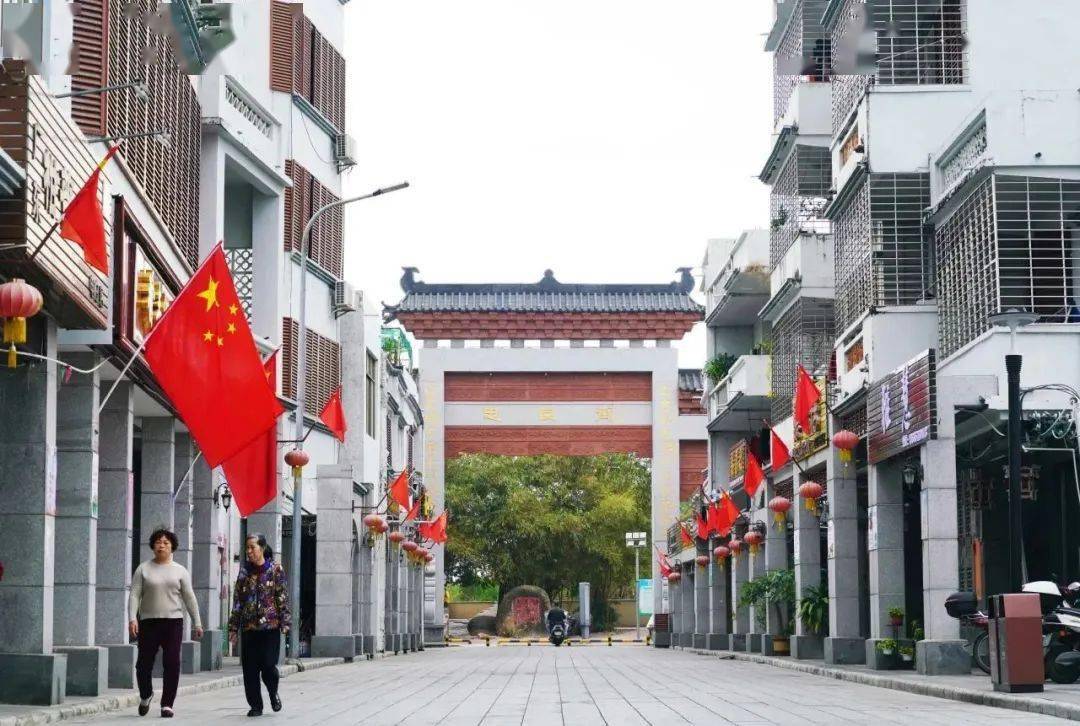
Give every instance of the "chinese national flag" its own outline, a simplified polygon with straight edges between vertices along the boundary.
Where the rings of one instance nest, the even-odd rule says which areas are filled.
[[[788,448],[781,438],[776,434],[775,430],[770,429],[770,451],[771,467],[774,472],[786,465],[791,459],[790,452]]]
[[[408,521],[417,517],[420,511],[421,505],[423,500],[422,497],[417,497],[412,506],[408,511],[403,521]]]
[[[795,423],[806,433],[810,433],[810,413],[813,407],[821,399],[821,393],[813,379],[802,366],[797,365],[797,378],[793,410]]]
[[[445,543],[447,539],[447,511],[444,510],[436,519],[430,522],[421,523],[418,528],[419,533],[423,538],[431,540],[436,543]]]
[[[407,469],[403,469],[391,485],[389,489],[390,498],[406,511],[410,510],[409,477]]]
[[[738,518],[740,514],[729,493],[725,491],[722,494],[717,508],[718,512],[719,526],[717,530],[717,534],[722,537],[726,536],[730,533],[734,523]]]
[[[63,238],[79,245],[83,250],[84,261],[107,276],[109,271],[106,234],[101,203],[99,197],[99,181],[102,170],[118,149],[118,145],[114,145],[108,151],[79,191],[64,210],[59,227],[59,235]]]
[[[241,516],[245,518],[275,498],[277,491],[277,454],[276,425],[272,424],[263,434],[255,439],[244,448],[226,460],[222,464],[226,479]],[[265,377],[271,392],[276,396],[276,350],[264,364]]]
[[[144,355],[153,374],[186,425],[210,467],[216,467],[263,434],[274,424],[282,409],[267,383],[264,369],[234,287],[220,243],[205,260],[148,335],[144,349]]]
[[[330,396],[320,415],[320,419],[330,430],[339,441],[344,442],[347,427],[341,401],[341,387],[339,386]]]
[[[684,547],[690,547],[694,545],[694,540],[690,535],[685,525],[681,521],[679,524],[681,541]]]
[[[743,488],[746,494],[751,498],[755,495],[765,478],[763,471],[757,457],[752,451],[748,451],[746,469],[743,480]]]
[[[710,529],[707,519],[703,519],[700,514],[695,514],[696,532],[697,539],[708,540]]]
[[[709,506],[707,514],[707,525],[709,530],[715,535],[722,536],[721,531],[721,512],[720,508],[716,502],[712,502]]]

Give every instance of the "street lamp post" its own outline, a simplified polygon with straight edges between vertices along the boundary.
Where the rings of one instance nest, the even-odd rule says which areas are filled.
[[[639,558],[640,549],[647,546],[646,536],[646,532],[628,532],[625,534],[626,546],[634,549],[635,561],[634,599],[635,617],[635,640],[641,641],[640,616],[640,600],[639,585],[640,581]]]
[[[392,186],[378,189],[368,194],[335,201],[321,207],[314,212],[303,228],[300,247],[301,256],[300,267],[297,356],[295,434],[297,449],[303,450],[304,440],[305,381],[307,372],[306,331],[306,285],[310,247],[310,233],[315,222],[330,209],[407,188],[408,181]],[[297,618],[290,631],[289,648],[293,658],[299,657],[300,595],[300,570],[302,514],[302,467],[293,467],[294,479],[291,552],[292,564],[290,601]]]

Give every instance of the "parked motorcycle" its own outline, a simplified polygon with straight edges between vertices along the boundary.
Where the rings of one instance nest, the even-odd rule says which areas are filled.
[[[569,618],[564,610],[556,607],[548,611],[545,616],[545,622],[550,642],[557,647],[569,636],[571,623]]]

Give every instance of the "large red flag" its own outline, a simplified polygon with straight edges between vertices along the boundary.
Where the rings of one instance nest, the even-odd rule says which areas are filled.
[[[63,238],[82,246],[84,259],[89,265],[107,275],[109,271],[106,232],[104,227],[103,212],[99,196],[99,181],[102,170],[118,149],[118,145],[114,145],[108,151],[79,191],[65,209],[62,215],[59,228],[59,235]]]
[[[747,451],[747,458],[746,469],[743,479],[743,488],[746,494],[751,498],[755,495],[765,478],[761,465],[756,456],[752,451]]]
[[[801,365],[797,365],[797,378],[793,410],[795,423],[806,433],[810,433],[810,414],[813,407],[821,398],[821,393],[814,380]]]
[[[347,427],[341,401],[341,387],[339,386],[329,397],[326,404],[320,414],[320,419],[330,430],[339,441],[344,442]]]
[[[225,476],[241,517],[246,517],[259,509],[276,496],[278,480],[277,473],[277,426],[273,424],[262,435],[222,463]],[[270,389],[276,396],[276,350],[264,363],[265,376]]]
[[[216,467],[269,429],[283,409],[267,385],[263,365],[236,292],[220,242],[205,260],[148,335],[143,352],[153,374],[194,438],[209,466]]]
[[[403,521],[408,521],[418,517],[423,499],[422,497],[417,497],[413,503],[412,507],[408,511]]]
[[[684,547],[689,547],[694,545],[694,540],[690,535],[685,525],[681,521],[679,524],[681,541]]]
[[[390,486],[389,491],[389,497],[407,512],[410,508],[409,479],[408,469],[403,469]]]
[[[717,530],[717,534],[722,537],[726,536],[730,533],[735,521],[737,520],[740,514],[729,493],[722,492],[718,508],[718,517],[720,521],[720,526]]]
[[[791,459],[790,452],[787,446],[774,430],[770,428],[770,451],[771,467],[773,472],[777,471],[788,463]]]
[[[671,573],[673,569],[666,555],[658,549],[656,550],[658,566],[662,578],[666,578]]]
[[[721,510],[715,501],[709,505],[707,515],[707,528],[714,534],[721,536]]]
[[[696,535],[698,539],[707,540],[709,536],[710,528],[706,517],[704,520],[699,513],[695,513]]]

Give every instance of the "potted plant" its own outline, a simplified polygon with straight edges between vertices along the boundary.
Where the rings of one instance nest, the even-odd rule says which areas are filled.
[[[914,658],[914,647],[911,645],[901,645],[898,649],[899,654],[904,662],[912,662]]]
[[[798,601],[797,614],[806,629],[817,636],[825,633],[828,615],[828,593],[827,584],[816,587],[808,587]]]
[[[774,653],[785,655],[790,652],[790,635],[792,631],[792,624],[790,614],[795,605],[795,594],[794,571],[789,569],[768,571],[745,585],[740,600],[741,604],[754,606],[756,626],[763,632],[766,628],[766,612],[771,607],[777,627],[777,632],[773,633],[772,648]]]
[[[903,608],[897,607],[892,607],[888,609],[888,613],[890,620],[892,626],[897,627],[902,626],[904,619],[904,612]]]
[[[714,386],[725,377],[737,359],[733,354],[724,352],[717,355],[706,363],[704,367],[704,372]]]
[[[897,644],[896,640],[892,638],[884,638],[877,643],[876,647],[879,652],[886,656],[890,656],[894,654],[896,650]]]

